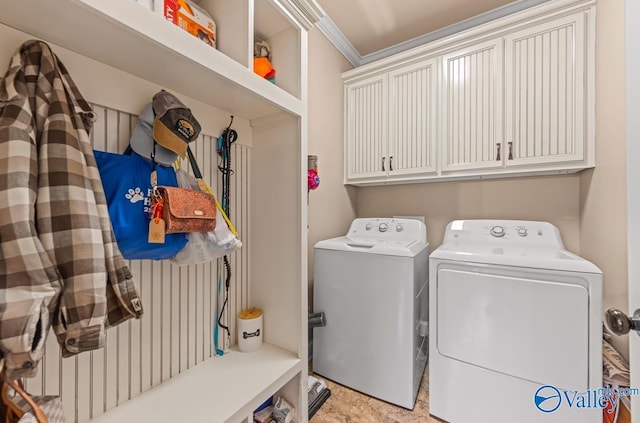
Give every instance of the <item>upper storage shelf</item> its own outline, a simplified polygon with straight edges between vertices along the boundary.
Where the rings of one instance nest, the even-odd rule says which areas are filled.
[[[131,0],[12,0],[4,4],[0,22],[12,27],[157,84],[250,120],[283,111],[300,116],[303,110],[302,101],[287,91],[258,76],[245,66],[206,44]]]

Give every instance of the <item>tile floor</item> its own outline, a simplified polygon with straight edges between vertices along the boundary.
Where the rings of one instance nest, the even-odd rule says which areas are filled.
[[[320,376],[326,382],[332,393],[328,399],[311,419],[309,423],[419,423],[442,423],[442,421],[429,415],[428,410],[428,368],[424,374],[414,410],[408,410],[365,395],[335,383]]]

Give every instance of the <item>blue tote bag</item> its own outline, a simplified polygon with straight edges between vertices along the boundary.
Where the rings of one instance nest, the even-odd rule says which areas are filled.
[[[153,167],[152,162],[134,153],[128,156],[129,148],[124,155],[93,150],[102,181],[107,201],[109,214],[118,245],[124,258],[129,259],[147,259],[160,260],[172,258],[185,247],[187,240],[186,233],[178,233],[166,234],[164,244],[148,243],[149,217],[149,209],[151,202],[151,187],[150,177]],[[177,186],[176,171],[171,167],[157,166],[158,185]]]

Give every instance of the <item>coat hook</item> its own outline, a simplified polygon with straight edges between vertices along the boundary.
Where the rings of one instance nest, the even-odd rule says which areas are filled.
[[[232,115],[230,115],[230,122],[227,128],[226,127],[227,132],[231,127],[234,119],[234,116]]]

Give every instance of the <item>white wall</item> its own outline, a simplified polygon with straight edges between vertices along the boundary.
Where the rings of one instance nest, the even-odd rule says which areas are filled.
[[[615,307],[626,311],[628,290],[627,281],[627,250],[626,143],[624,47],[624,2],[617,0],[599,0],[597,5],[596,56],[596,168],[582,173],[580,180],[580,230],[582,255],[595,263],[603,272],[603,309]],[[628,348],[628,337],[613,337],[614,346],[626,355]]]
[[[318,156],[318,163],[320,182],[319,188],[309,193],[309,281],[313,279],[313,245],[320,240],[343,235],[356,215],[356,189],[343,186],[343,87],[341,73],[351,68],[350,64],[315,27],[309,34],[309,119],[308,154]]]
[[[579,214],[579,177],[574,175],[560,176],[517,178],[494,180],[428,183],[360,188],[358,192],[358,216],[365,217],[403,215],[420,215],[426,218],[428,239],[432,251],[441,244],[446,226],[451,220],[481,218],[535,220],[549,221],[558,226],[568,249],[576,253],[580,253]]]

